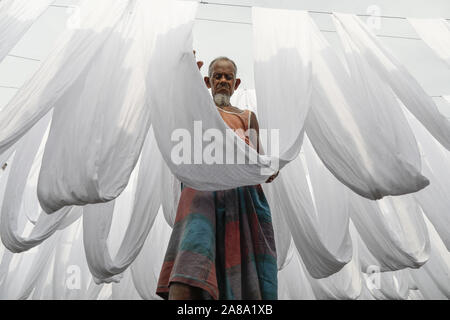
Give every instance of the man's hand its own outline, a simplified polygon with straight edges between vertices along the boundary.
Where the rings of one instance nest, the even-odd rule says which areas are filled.
[[[200,71],[202,67],[203,67],[204,63],[203,61],[198,61],[197,64]],[[194,49],[193,54],[194,52],[194,56],[196,56],[196,52]]]
[[[275,179],[276,178],[277,178],[280,172],[279,170],[278,172],[270,177],[266,182],[266,183],[270,183],[274,181]]]

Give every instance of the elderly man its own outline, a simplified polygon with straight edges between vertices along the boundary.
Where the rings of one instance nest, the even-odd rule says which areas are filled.
[[[260,185],[256,186],[246,186],[224,191],[205,192],[196,190],[183,186],[174,226],[158,282],[157,294],[164,299],[177,300],[219,299],[224,300],[269,300],[277,299],[277,260],[270,208]],[[233,61],[225,57],[219,57],[210,64],[208,77],[205,77],[205,84],[211,91],[218,111],[227,125],[236,131],[247,132],[256,132],[256,136],[246,135],[240,137],[260,153],[259,131],[258,121],[255,114],[248,110],[242,110],[231,105],[230,98],[242,82],[237,77],[237,66]],[[278,174],[268,178],[267,183],[272,182]],[[199,70],[204,62],[198,62]]]

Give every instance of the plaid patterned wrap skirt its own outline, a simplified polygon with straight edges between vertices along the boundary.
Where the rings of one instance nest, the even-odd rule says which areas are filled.
[[[274,234],[270,209],[261,185],[241,187],[225,191],[203,192],[183,186],[174,226],[169,243],[158,282],[157,294],[164,299],[168,299],[169,287],[171,283],[177,282],[200,288],[207,292],[213,300],[276,300],[278,283],[277,278],[277,261]]]

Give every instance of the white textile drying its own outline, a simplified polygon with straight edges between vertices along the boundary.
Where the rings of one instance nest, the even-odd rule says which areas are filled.
[[[122,274],[138,256],[153,225],[161,203],[162,195],[160,189],[163,160],[158,153],[155,138],[151,129],[146,140],[139,168],[135,169],[139,176],[136,183],[130,183],[127,188],[131,194],[123,193],[117,200],[102,204],[84,206],[83,234],[87,260],[90,269],[97,284],[104,282],[108,283],[121,281]],[[122,242],[115,244],[118,249],[115,255],[110,254],[107,241],[111,226],[113,214],[118,215],[122,222],[118,224],[123,228],[127,225]],[[124,220],[126,216],[125,207],[132,213],[128,223]],[[116,237],[112,239],[116,242],[120,240]]]
[[[440,238],[435,228],[428,219],[424,216],[430,237],[431,243],[431,252],[429,261],[421,268],[417,270],[410,270],[411,275],[423,295],[425,299],[439,299],[446,300],[450,299],[450,253]]]
[[[302,161],[302,155],[285,167],[277,179],[269,185],[264,188],[277,197],[271,197],[274,201],[271,206],[280,206],[283,217],[292,235],[293,240],[298,251],[301,256],[307,270],[315,278],[322,278],[327,277],[341,270],[352,258],[352,245],[348,227],[349,220],[346,190],[329,172],[318,159],[307,139],[304,144],[306,159]],[[309,172],[310,184],[307,178],[306,172]]]
[[[18,144],[13,160],[8,163],[10,170],[9,177],[1,177],[1,184],[6,183],[6,187],[1,208],[0,231],[2,242],[10,251],[17,253],[28,250],[38,245],[51,236],[56,231],[61,228],[63,224],[68,222],[66,216],[72,211],[72,207],[63,208],[61,211],[52,216],[43,213],[39,206],[36,196],[36,186],[30,177],[32,167],[40,167],[42,156],[43,146],[46,140],[46,134],[51,117],[50,113],[40,120],[21,140]],[[25,237],[22,236],[27,225],[27,220],[32,221],[34,225],[29,236]]]
[[[435,103],[401,63],[392,55],[388,49],[381,44],[374,34],[372,34],[360,19],[354,15],[333,13],[337,24],[340,23],[343,29],[349,36],[360,53],[382,80],[387,83],[396,95],[411,112],[427,129],[444,147],[450,150],[450,120],[444,117],[439,111]]]
[[[450,27],[445,19],[426,19],[408,18],[408,20],[422,39],[435,53],[438,56],[450,66]]]
[[[443,97],[446,101],[450,103],[450,95],[445,95],[447,96],[443,96]]]
[[[80,9],[84,14],[80,22],[80,28],[67,30],[63,34],[50,56],[46,59],[33,77],[18,91],[14,97],[2,110],[0,114],[0,154],[2,154],[12,146],[38,121],[47,113],[66,91],[68,91],[107,37],[111,33],[111,29],[118,21],[122,15],[128,2],[124,0],[104,0],[92,1],[86,0],[81,3]]]
[[[429,178],[431,182],[429,187],[413,195],[420,205],[425,214],[435,227],[446,247],[450,250],[450,216],[449,212],[450,206],[450,198],[447,191],[450,190],[450,152],[441,146],[409,112],[405,112],[417,138],[419,144],[421,148],[423,160],[423,171]]]
[[[313,44],[313,82],[312,107],[306,123],[306,131],[317,153],[326,166],[339,180],[361,196],[374,200],[389,195],[399,195],[417,191],[428,185],[428,180],[420,174],[420,158],[413,135],[396,101],[385,85],[370,68],[359,52],[352,50],[347,38],[343,38],[349,72],[344,66],[333,48],[325,39],[317,27],[310,21]],[[382,125],[387,128],[380,131]]]
[[[61,99],[54,104],[55,111],[39,179],[38,193],[42,208],[50,214],[67,205],[82,205],[109,201],[115,199],[127,186],[130,175],[138,160],[144,140],[150,126],[150,109],[145,103],[144,69],[143,60],[145,39],[142,27],[144,20],[143,12],[147,11],[158,14],[146,5],[147,1],[137,1],[135,6],[130,6],[131,14],[127,11],[101,47],[89,61],[88,65]]]
[[[258,107],[259,125],[260,129],[275,129],[280,132],[276,137],[279,141],[279,152],[282,160],[281,167],[298,157],[303,140],[305,119],[309,113],[312,88],[311,41],[311,24],[307,12],[302,11],[269,9],[253,7],[253,24],[255,84]],[[270,132],[267,137],[267,147],[265,151],[269,154],[275,152],[271,148],[273,140]]]
[[[48,7],[54,0],[35,0],[31,1],[27,0],[2,0],[0,7],[0,63],[20,40],[29,29],[34,22]]]
[[[417,268],[421,266],[428,260],[430,249],[430,243],[425,223],[423,219],[421,209],[414,199],[411,195],[392,197],[387,197],[378,201],[370,201],[356,195],[352,195],[350,200],[351,206],[351,217],[361,237],[364,241],[372,255],[376,258],[382,271],[399,270],[408,267],[413,268]]]
[[[432,192],[427,194],[430,203],[439,201],[439,205],[432,207],[434,216],[441,219],[441,231],[430,233],[431,253],[430,258],[414,277],[421,292],[416,290],[406,270],[393,272],[382,276],[382,290],[370,291],[364,286],[360,287],[361,275],[357,272],[358,264],[388,265],[390,269],[420,265],[427,257],[428,236],[425,225],[419,216],[420,208],[410,195],[405,203],[398,197],[399,202],[392,204],[390,198],[383,199],[392,207],[379,207],[375,212],[362,210],[357,213],[359,232],[370,234],[365,239],[367,246],[363,252],[363,245],[355,242],[355,229],[350,240],[348,210],[349,203],[348,192],[326,169],[314,153],[314,149],[307,142],[304,147],[304,154],[285,167],[273,184],[264,185],[273,211],[279,254],[279,268],[285,273],[282,279],[280,297],[293,298],[355,298],[359,295],[378,299],[420,297],[422,293],[427,297],[448,297],[448,253],[438,235],[445,239],[443,231],[448,223],[439,213],[447,212],[447,203]],[[179,181],[175,179],[158,153],[155,139],[150,138],[151,129],[141,156],[137,187],[132,176],[129,187],[135,189],[135,195],[126,191],[113,203],[87,206],[84,223],[85,244],[88,261],[84,261],[80,228],[74,233],[75,224],[69,228],[61,242],[58,233],[38,248],[34,259],[20,259],[17,269],[8,272],[12,256],[8,251],[0,252],[0,296],[10,298],[28,298],[34,287],[33,298],[48,297],[52,298],[71,297],[76,299],[104,297],[121,298],[132,297],[153,298],[159,269],[167,244],[170,228],[164,221],[165,217],[169,225],[173,223],[179,189]],[[8,184],[17,188],[7,188],[3,206],[10,209],[3,212],[2,235],[10,247],[17,246],[18,250],[25,250],[37,242],[29,242],[29,238],[21,238],[14,228],[16,224],[20,226],[27,220],[37,224],[34,233],[39,227],[54,228],[51,224],[41,222],[42,214],[37,214],[35,200],[31,195],[39,161],[38,145],[43,135],[43,122],[33,127],[19,143],[11,142],[2,155],[7,159],[17,149],[16,155],[1,176],[0,194],[3,199],[3,189]],[[410,161],[413,169],[420,172],[420,160],[413,140],[401,114],[397,112],[389,119],[377,118],[378,123],[389,124],[390,131],[380,138],[374,148],[382,151],[383,142],[398,153],[398,158],[391,161],[400,167],[385,175],[408,169],[402,161]],[[394,107],[392,96],[388,94],[381,77],[377,77],[364,59],[358,54],[347,57],[348,70],[353,77],[370,79],[370,83],[341,82],[334,93],[345,92],[345,85],[359,91],[355,101],[367,101],[378,89],[385,94],[380,101],[369,101],[372,108],[384,108],[383,101]],[[83,281],[82,289],[78,294],[68,291],[63,282],[66,269],[72,264],[80,265],[84,275],[88,264],[98,283],[122,279],[120,284],[98,286],[93,282]],[[264,99],[273,99],[266,111],[261,111],[260,123],[267,120],[275,127],[284,122],[269,108],[278,103],[297,107],[288,97],[280,97],[280,101],[265,93],[260,100],[264,104]],[[105,149],[89,151],[106,159],[102,166],[123,169],[120,165],[114,162],[116,156],[108,156],[108,149],[116,140],[101,140]],[[316,70],[313,76],[327,79],[322,72],[338,61],[319,51],[323,68]],[[129,166],[109,185],[125,186],[136,160],[132,159]],[[94,74],[102,69],[89,58],[90,63],[82,64],[80,75]],[[72,210],[57,229],[66,228],[79,217],[81,210]],[[327,164],[334,161],[341,150],[336,147],[334,155],[324,147],[321,153]],[[78,176],[88,181],[92,176],[83,172],[85,165],[80,161],[75,164]],[[432,160],[429,165],[424,161],[424,172],[440,171],[442,167]],[[365,112],[357,113],[358,120],[369,121],[375,115],[366,107]],[[316,132],[318,136],[333,142],[333,134],[323,126],[324,133]],[[308,27],[308,17],[295,12],[292,16],[301,17],[295,22]],[[146,129],[144,125],[132,133],[134,138],[126,141],[137,141]],[[368,171],[367,162],[354,160],[360,172]],[[125,15],[116,30],[133,21],[133,16]],[[71,140],[78,136],[71,132],[65,132],[59,128],[61,137]],[[89,113],[89,119],[99,119],[94,111],[82,105],[84,112]],[[197,71],[189,48],[184,51],[193,66],[192,75]],[[353,148],[353,160],[364,154],[363,149]],[[120,223],[122,230],[112,228],[113,213]],[[258,66],[260,72],[270,74],[273,66]],[[307,268],[301,266],[294,245],[294,241]],[[74,89],[82,77],[71,80],[69,92]],[[178,17],[186,4],[182,4],[171,13]],[[116,77],[106,78],[108,86],[121,80]],[[161,211],[153,227],[153,222],[161,204],[164,209],[164,217]],[[62,99],[55,104],[56,111],[65,107]],[[316,277],[332,276],[326,279],[316,280],[307,276],[307,272]],[[317,49],[320,41],[304,41]],[[88,94],[89,90],[82,89],[69,94]],[[297,112],[296,123],[302,116],[303,110],[298,108]],[[126,150],[140,151],[139,141],[134,147]],[[189,18],[190,22],[194,11],[189,3]],[[74,131],[77,125],[64,118]],[[39,120],[34,119],[25,125],[31,127]],[[67,153],[67,160],[72,156],[74,151],[66,149]],[[41,126],[40,134],[33,138],[35,130]],[[335,135],[345,143],[341,131]],[[430,211],[424,204],[420,203],[426,214]],[[339,179],[348,179],[344,170]],[[322,121],[330,121],[325,111]],[[290,123],[285,127],[294,130],[295,126]],[[367,183],[370,195],[371,180],[367,179]],[[346,110],[351,110],[355,103],[350,103]],[[439,185],[439,190],[445,190],[445,184]],[[48,217],[56,220],[59,213]],[[435,177],[429,175],[433,187]],[[346,70],[341,65],[334,70]],[[52,129],[57,130],[56,118]],[[103,214],[94,210],[104,208]],[[118,113],[117,108],[108,117]],[[79,146],[86,145],[86,141],[81,141]],[[124,231],[123,239],[117,235]],[[75,112],[71,117],[81,117]],[[92,132],[100,132],[86,126]],[[23,164],[24,172],[18,170]],[[446,177],[440,174],[441,181]],[[165,114],[161,108],[160,116]],[[382,245],[376,243],[383,239]],[[163,24],[162,31],[168,26]],[[33,148],[25,147],[29,143]],[[131,272],[126,268],[131,265]],[[316,27],[309,25],[313,31]],[[383,251],[380,246],[388,249]],[[436,242],[439,246],[436,252]]]

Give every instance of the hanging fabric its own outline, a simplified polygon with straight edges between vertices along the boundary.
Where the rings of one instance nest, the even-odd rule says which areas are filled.
[[[350,232],[352,235],[352,243],[353,249],[352,260],[348,263],[338,272],[324,279],[314,279],[307,274],[310,283],[317,299],[320,300],[343,300],[356,299],[361,295],[362,287],[362,278],[358,250],[357,237],[355,236],[356,230],[354,226],[350,223]]]
[[[143,28],[144,18],[152,20],[152,16],[158,13],[145,1],[136,1],[134,6],[129,6],[120,22],[91,60],[88,65],[66,94],[54,106],[55,110],[39,179],[38,193],[42,208],[49,214],[69,205],[83,205],[109,201],[115,199],[126,188],[131,173],[137,162],[150,125],[150,109],[145,103],[144,68],[144,41],[151,41],[151,34],[144,35]],[[144,17],[146,11],[153,15]]]
[[[48,7],[55,0],[35,0],[31,1],[23,0],[2,0],[0,8],[0,63],[4,58],[10,52],[37,19]]]
[[[279,285],[278,287],[279,295],[278,300],[317,300],[313,291],[307,275],[307,272],[295,247],[292,247],[292,258],[290,263],[286,267],[279,271],[278,276],[278,281]]]
[[[407,18],[408,22],[413,26],[415,30],[422,39],[435,53],[439,57],[450,67],[450,27],[445,19],[427,19]]]
[[[2,110],[0,114],[0,156],[12,146],[40,119],[47,114],[53,106],[72,86],[111,32],[111,28],[118,22],[124,11],[128,1],[124,0],[103,0],[93,1],[85,0],[81,2],[80,9],[84,14],[80,21],[80,28],[66,30],[61,37],[50,55],[43,63],[31,79],[18,91],[14,97]]]
[[[430,237],[431,245],[431,252],[429,261],[420,269],[410,270],[411,275],[423,295],[425,299],[440,300],[446,300],[450,299],[450,282],[449,278],[450,270],[450,253],[440,238],[433,224],[424,216]]]
[[[450,152],[440,145],[429,133],[420,122],[415,119],[406,109],[405,112],[414,131],[422,151],[423,167],[423,171],[431,181],[430,186],[425,189],[412,195],[417,200],[425,214],[435,227],[446,247],[450,250],[450,216],[448,213],[450,209],[450,199],[448,196],[448,191],[450,187],[450,172],[448,169],[450,166]]]
[[[137,290],[142,298],[148,300],[161,300],[163,299],[156,294],[157,288],[157,284],[161,269],[169,242],[170,237],[172,230],[165,220],[161,209],[155,219],[155,223],[153,228],[146,240],[144,245],[139,255],[130,267],[134,283]]]
[[[286,167],[277,179],[272,182],[270,187],[278,199],[277,203],[280,207],[290,231],[297,249],[310,275],[317,279],[327,277],[339,271],[352,259],[352,244],[348,228],[349,218],[348,214],[347,191],[326,169],[313,152],[306,138],[304,146],[306,157],[300,156]],[[309,183],[307,176],[311,177]]]
[[[34,250],[19,254],[15,254],[10,264],[16,266],[4,280],[0,287],[0,299],[4,300],[9,299],[16,300],[27,299],[31,293],[40,275],[47,265],[51,262],[54,249],[60,238],[59,239],[60,234],[56,234],[56,236],[49,239],[40,246]]]
[[[361,196],[374,200],[389,195],[396,195],[414,192],[428,185],[428,180],[420,174],[420,158],[413,135],[394,98],[383,84],[362,60],[359,52],[348,52],[348,71],[344,66],[333,48],[325,39],[315,24],[311,29],[313,41],[313,82],[312,107],[306,123],[306,131],[319,157],[336,178]],[[381,126],[386,126],[385,130],[379,131]],[[391,106],[398,108],[391,110]]]
[[[445,95],[447,96],[443,96],[443,99],[447,101],[449,104],[450,102],[450,95]]]
[[[381,271],[388,271],[399,270],[407,267],[412,268],[418,268],[428,261],[430,250],[430,243],[425,223],[423,219],[421,209],[412,195],[388,197],[378,201],[370,201],[352,193],[350,200],[350,215],[354,224],[365,244],[377,261]]]
[[[311,26],[307,12],[292,10],[279,10],[253,7],[253,24],[255,85],[258,104],[259,129],[276,129],[279,133],[276,137],[279,141],[279,153],[282,159],[281,167],[298,157],[303,140],[305,120],[310,109],[310,101],[312,89],[311,72]],[[272,143],[272,136],[269,132],[267,136],[267,154],[275,152],[271,149]]]
[[[360,52],[363,57],[384,82],[386,82],[401,101],[411,112],[427,129],[444,147],[450,150],[450,120],[446,119],[440,112],[432,99],[406,69],[375,36],[368,29],[355,15],[334,13],[335,24],[341,24],[343,32],[347,33],[354,45]]]
[[[73,209],[71,207],[65,208],[53,216],[49,216],[42,212],[35,197],[27,198],[24,191],[31,190],[36,193],[35,185],[30,185],[29,175],[32,166],[34,165],[39,167],[42,159],[43,143],[46,139],[46,135],[51,117],[51,113],[39,121],[18,144],[14,159],[9,165],[11,169],[7,180],[1,182],[6,183],[6,187],[1,208],[0,229],[0,233],[3,244],[12,252],[17,253],[28,250],[40,244],[54,234],[65,220],[66,215]],[[32,230],[28,237],[21,236],[25,228],[30,221],[30,215],[36,216]],[[37,152],[40,148],[41,152]]]
[[[162,194],[160,190],[161,181],[161,170],[163,161],[156,151],[157,146],[151,129],[146,140],[139,169],[139,176],[136,184],[130,183],[127,188],[131,192],[128,196],[126,190],[117,200],[102,204],[88,205],[84,207],[83,222],[84,242],[88,264],[96,284],[103,283],[116,282],[120,281],[122,274],[136,258],[142,248],[149,233],[152,228],[161,203]],[[120,226],[128,225],[121,241],[116,243],[117,252],[114,256],[109,251],[107,241],[114,215],[118,215],[122,222]],[[123,220],[126,215],[123,208],[128,208],[129,222]],[[114,241],[121,240],[116,237]]]
[[[292,243],[293,239],[287,223],[283,209],[282,202],[283,200],[275,189],[272,184],[264,184],[263,187],[264,193],[267,199],[269,205],[272,218],[273,230],[274,228],[275,243],[277,255],[277,262],[278,270],[282,270],[285,266],[289,264],[291,259],[293,255],[292,248]]]

